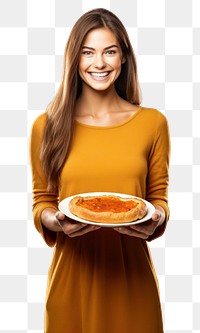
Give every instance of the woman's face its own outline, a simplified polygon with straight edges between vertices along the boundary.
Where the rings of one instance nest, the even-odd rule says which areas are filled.
[[[114,34],[108,29],[102,28],[92,30],[88,33],[83,43],[81,51],[79,66],[79,74],[82,79],[83,83],[83,87],[85,85],[100,91],[105,90],[112,86],[117,78],[120,74],[121,70],[121,66],[123,62],[122,56],[122,52],[118,41]]]

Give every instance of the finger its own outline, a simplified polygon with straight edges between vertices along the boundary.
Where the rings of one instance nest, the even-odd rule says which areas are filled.
[[[155,221],[151,221],[153,220],[151,219],[143,223],[136,223],[136,224],[134,223],[129,226],[129,228],[138,232],[139,232],[146,234],[150,234],[148,233],[152,231],[151,230],[155,228],[155,224],[157,224],[153,222]]]
[[[153,234],[157,226],[158,222],[151,219],[147,222],[140,224],[131,225],[130,228],[131,229],[149,236]]]
[[[151,217],[153,221],[159,221],[161,218],[161,214],[156,212],[151,216],[153,217]]]
[[[74,233],[84,228],[85,226],[85,224],[81,223],[72,223],[69,221],[61,221],[58,223],[60,223],[63,230],[65,234],[67,234],[69,236]]]
[[[143,232],[144,228],[144,224],[140,225],[142,224],[132,224],[134,225],[130,225],[129,228],[136,231],[141,232]]]
[[[133,229],[124,227],[118,227],[120,228],[115,228],[113,229],[123,234],[125,234],[131,236],[138,237],[143,239],[147,239],[148,237],[148,235],[142,232],[137,231]]]
[[[57,211],[55,215],[57,220],[64,220],[66,216],[61,212],[59,211]]]
[[[102,227],[94,226],[88,226],[88,225],[83,228],[77,231],[73,232],[67,235],[70,237],[74,237],[81,236],[92,231],[94,231],[101,228]]]

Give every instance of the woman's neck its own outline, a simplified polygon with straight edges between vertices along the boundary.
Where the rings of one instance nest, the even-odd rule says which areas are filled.
[[[84,89],[84,90],[79,98],[77,102],[76,109],[76,114],[79,115],[90,115],[94,117],[98,117],[108,113],[112,111],[119,107],[119,104],[121,99],[117,94],[114,88],[107,91],[99,91],[88,89]]]

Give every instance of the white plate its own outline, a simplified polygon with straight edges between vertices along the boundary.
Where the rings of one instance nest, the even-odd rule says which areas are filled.
[[[89,192],[87,193],[77,194],[64,199],[59,204],[59,210],[68,217],[79,222],[80,222],[93,225],[100,225],[105,227],[128,226],[133,224],[137,224],[142,223],[150,219],[152,215],[155,211],[155,207],[149,202],[143,199],[139,198],[135,196],[119,193],[111,192]],[[118,224],[112,223],[114,224],[108,223],[94,222],[83,219],[76,216],[69,211],[69,203],[71,199],[78,195],[83,197],[90,196],[111,195],[118,196],[124,198],[137,198],[143,200],[147,206],[147,213],[145,217],[139,220],[131,222],[123,223],[116,223]]]

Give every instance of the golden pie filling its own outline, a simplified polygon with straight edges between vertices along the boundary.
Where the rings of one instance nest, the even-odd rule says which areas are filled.
[[[123,201],[116,197],[117,198],[107,198],[102,197],[100,198],[96,198],[90,199],[82,198],[78,200],[77,205],[78,205],[84,208],[91,210],[95,212],[112,212],[114,213],[127,212],[134,208],[139,204],[130,200]]]

